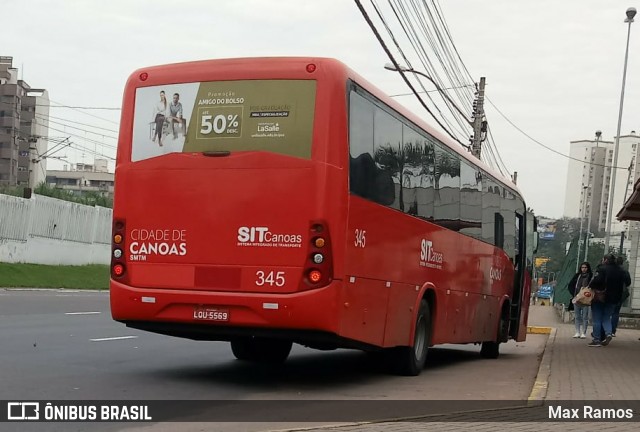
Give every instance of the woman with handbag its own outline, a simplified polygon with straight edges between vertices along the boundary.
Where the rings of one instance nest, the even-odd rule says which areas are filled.
[[[573,338],[585,338],[589,320],[589,313],[590,305],[582,303],[576,299],[582,288],[588,287],[593,275],[590,264],[587,262],[583,262],[580,266],[579,270],[572,278],[567,287],[572,296],[572,302],[574,307],[575,325],[576,331]]]

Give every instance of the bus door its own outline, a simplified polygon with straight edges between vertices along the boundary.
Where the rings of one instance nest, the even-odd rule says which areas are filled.
[[[517,212],[515,213],[516,231],[516,248],[515,271],[510,317],[509,336],[518,341],[524,340],[526,333],[526,321],[528,313],[529,296],[526,295],[527,285],[525,282],[526,251],[526,223],[524,215]]]

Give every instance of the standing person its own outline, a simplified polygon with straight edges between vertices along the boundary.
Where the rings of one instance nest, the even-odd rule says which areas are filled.
[[[624,262],[624,258],[622,256],[618,256],[616,260],[616,265],[621,269],[624,274],[624,283],[623,292],[620,300],[617,304],[612,315],[612,336],[615,337],[618,324],[619,320],[619,315],[622,304],[629,296],[629,287],[631,283],[630,275],[628,271],[623,266]]]
[[[174,93],[172,102],[169,107],[169,116],[168,120],[171,126],[173,134],[174,140],[178,137],[175,128],[175,123],[182,125],[182,130],[183,136],[186,136],[187,130],[186,120],[183,116],[183,108],[181,102],[179,102],[179,93]]]
[[[616,256],[609,254],[604,257],[604,264],[600,266],[590,286],[595,290],[605,291],[601,300],[595,295],[591,305],[593,321],[593,339],[589,346],[594,347],[605,346],[609,344],[612,338],[612,316],[615,310],[617,303],[621,302],[622,295],[625,282],[625,273],[616,263]],[[604,335],[601,333],[604,328]]]
[[[153,114],[155,126],[155,131],[153,141],[155,142],[157,137],[159,146],[163,146],[162,139],[162,131],[165,120],[168,115],[168,105],[164,91],[160,91],[160,100],[154,107],[154,112]]]
[[[587,262],[583,262],[580,266],[579,270],[572,278],[567,287],[573,298],[579,293],[581,288],[588,286],[593,276],[590,264]],[[573,338],[585,338],[589,320],[589,312],[590,306],[577,303],[573,303],[574,308],[575,324],[576,331]]]

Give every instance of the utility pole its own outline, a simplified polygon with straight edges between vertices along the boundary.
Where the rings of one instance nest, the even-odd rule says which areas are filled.
[[[582,233],[584,218],[586,211],[587,192],[588,186],[583,186],[583,190],[582,194],[583,198],[583,207],[582,211],[580,215],[580,229],[578,237],[577,236],[578,242],[578,246],[577,244],[578,249],[576,259],[576,274],[580,267],[580,253],[581,247]]]
[[[591,236],[592,206],[593,208],[593,180],[592,182],[593,168],[594,152],[592,147],[588,150],[590,151],[589,168],[589,177],[588,190],[589,206],[587,227],[587,231],[585,241],[585,250],[584,261],[587,262],[588,260],[588,256],[589,244]],[[595,133],[595,140],[596,148],[598,148],[602,133],[599,129]]]
[[[481,158],[481,148],[483,132],[486,133],[486,121],[484,121],[484,111],[483,107],[484,101],[485,77],[481,77],[478,90],[476,101],[474,101],[474,107],[473,132],[471,153],[480,160]]]

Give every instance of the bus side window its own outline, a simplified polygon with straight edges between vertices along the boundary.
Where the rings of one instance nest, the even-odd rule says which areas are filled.
[[[374,201],[384,205],[389,206],[393,204],[395,200],[395,187],[391,173],[387,170],[381,169],[375,167],[376,171],[375,184],[375,194]]]
[[[393,203],[395,198],[395,189],[391,173],[383,169],[378,168],[375,163],[372,156],[368,153],[364,153],[355,158],[350,158],[350,188],[351,192],[357,195],[370,200],[387,206]]]
[[[355,158],[351,157],[350,160],[350,170],[349,174],[350,184],[350,191],[354,194],[367,199],[371,199],[370,192],[370,186],[373,182],[372,180],[374,177],[373,169],[375,169],[375,165],[370,154],[364,152]]]

